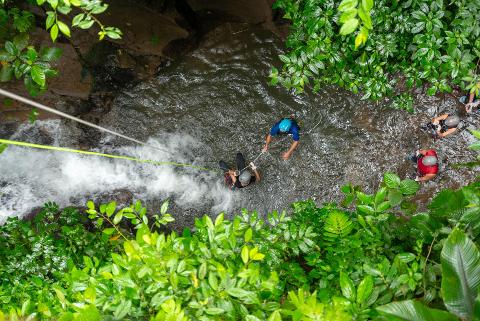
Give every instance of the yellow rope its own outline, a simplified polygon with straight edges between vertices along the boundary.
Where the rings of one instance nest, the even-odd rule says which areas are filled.
[[[50,146],[46,145],[42,145],[10,140],[0,139],[0,144],[14,145],[18,146],[34,148],[40,149],[44,149],[57,151],[74,153],[88,155],[104,157],[116,159],[121,159],[133,161],[141,163],[148,163],[154,165],[169,165],[181,167],[188,167],[206,171],[217,171],[215,170],[191,164],[178,163],[174,162],[164,162],[142,159],[126,156],[108,154],[88,151],[79,150],[61,147]]]

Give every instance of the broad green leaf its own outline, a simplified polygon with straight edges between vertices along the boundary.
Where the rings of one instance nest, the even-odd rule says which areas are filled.
[[[115,228],[105,228],[102,232],[107,235],[110,235],[114,233],[115,232]]]
[[[380,204],[381,203],[385,200],[387,193],[387,188],[383,187],[378,190],[378,191],[375,195],[375,199],[374,201],[376,205]]]
[[[400,184],[401,181],[397,174],[392,173],[388,172],[384,174],[384,181],[385,185],[389,188],[398,188]]]
[[[265,255],[261,253],[255,253],[252,257],[251,255],[251,260],[258,261],[260,261],[264,259]]]
[[[354,18],[345,22],[342,26],[340,30],[340,34],[343,35],[347,35],[355,31],[359,23],[358,19]]]
[[[81,14],[77,14],[73,19],[72,22],[72,26],[76,26],[84,19],[85,15],[84,13],[79,13]]]
[[[166,201],[164,201],[161,207],[160,213],[163,215],[166,214],[167,210],[168,210],[169,202],[167,199]]]
[[[124,319],[125,316],[130,312],[131,306],[131,301],[126,301],[122,300],[119,305],[115,308],[114,315],[115,319],[120,320]]]
[[[211,288],[216,291],[218,288],[218,281],[216,276],[213,272],[209,272],[211,273],[208,273],[208,282]]]
[[[68,26],[66,24],[59,20],[57,20],[57,24],[59,29],[62,33],[68,37],[70,37],[70,30]]]
[[[359,211],[365,214],[370,215],[374,213],[375,212],[373,208],[371,206],[367,205],[358,205],[357,208]]]
[[[338,8],[338,11],[342,12],[346,11],[351,10],[357,7],[358,1],[359,0],[343,0],[340,4]]]
[[[46,78],[44,70],[42,66],[38,65],[34,65],[31,69],[30,74],[34,82],[40,86],[40,87],[44,87],[45,85]]]
[[[470,131],[474,137],[477,137],[475,138],[480,139],[480,131],[478,130],[470,129]]]
[[[475,300],[479,292],[480,278],[480,253],[475,244],[468,238],[464,232],[457,228],[448,237],[441,252],[442,278],[441,290],[445,306],[453,313],[463,319],[468,320],[472,318],[474,310]]]
[[[411,253],[401,253],[396,256],[400,261],[404,263],[408,263],[414,260],[415,260],[415,255]]]
[[[402,200],[402,194],[399,190],[395,189],[393,189],[389,191],[388,195],[388,199],[392,207],[394,207],[400,204]]]
[[[94,8],[91,12],[93,14],[100,14],[104,12],[108,7],[108,5],[106,4],[102,4],[104,5],[99,5],[95,7]]]
[[[209,308],[205,309],[206,314],[211,315],[217,315],[225,313],[225,310],[220,308]]]
[[[28,44],[29,38],[28,34],[24,33],[20,33],[22,34],[19,34],[14,37],[13,42],[19,52],[26,48]]]
[[[215,222],[215,227],[217,227],[221,225],[223,223],[224,219],[224,213],[221,213],[216,217]]]
[[[0,82],[7,82],[11,80],[13,76],[13,68],[8,64],[4,64],[0,70]]]
[[[267,321],[282,321],[281,313],[279,312],[282,310],[275,310],[269,317]]]
[[[116,207],[116,203],[117,202],[113,201],[109,203],[108,204],[106,207],[105,212],[107,216],[108,217],[112,216],[115,211]],[[116,224],[119,222],[115,223]]]
[[[51,5],[53,9],[57,9],[56,8],[58,5],[58,0],[47,0],[47,2]]]
[[[9,62],[10,62],[16,59],[17,58],[13,55],[12,55],[5,50],[0,50],[0,61]]]
[[[78,315],[76,315],[75,320],[79,320],[98,321],[102,320],[102,317],[95,305],[92,304],[85,307],[79,311]]]
[[[58,26],[59,25],[55,24],[51,27],[50,31],[50,35],[53,42],[55,42],[58,36],[58,30],[59,32]]]
[[[243,246],[242,250],[241,251],[241,255],[242,261],[245,263],[243,264],[247,264],[249,259],[249,250],[248,246]]]
[[[123,245],[124,245],[124,249],[127,256],[133,256],[135,254],[135,250],[131,243],[129,241],[125,241]]]
[[[358,15],[366,28],[368,29],[372,29],[372,23],[371,18],[369,13],[365,11],[363,7],[360,7],[358,10]]]
[[[374,4],[374,0],[362,0],[362,7],[366,10],[364,11],[368,12],[372,9]]]
[[[18,53],[18,51],[16,47],[13,42],[7,41],[5,43],[5,50],[10,54],[14,56],[16,56]]]
[[[357,14],[357,9],[350,9],[352,10],[348,10],[344,12],[343,12],[339,19],[340,24],[341,23],[344,23],[349,20],[355,18],[356,18]]]
[[[48,11],[47,13],[46,24],[46,28],[47,30],[51,28],[55,22],[56,15],[55,12],[51,11]]]
[[[2,144],[4,143],[0,144],[0,154],[5,151],[5,149],[9,146],[6,144]]]
[[[113,224],[117,224],[120,223],[121,219],[122,221],[123,216],[122,212],[118,212],[114,217],[113,222]]]
[[[250,291],[245,290],[241,288],[229,288],[231,289],[227,289],[227,293],[232,296],[239,298],[242,298],[247,296],[248,294],[249,296]]]
[[[420,302],[411,300],[406,300],[408,301],[394,302],[375,308],[383,314],[399,318],[405,321],[460,321],[454,315],[446,311],[435,309],[429,308],[425,306]]]
[[[383,202],[376,207],[376,212],[383,212],[389,209],[390,207],[391,209],[391,205],[390,201],[387,201]]]
[[[356,298],[357,303],[358,303],[363,306],[367,301],[372,293],[373,292],[374,280],[372,276],[368,275],[361,281],[358,287],[357,292],[357,300]]]
[[[353,302],[355,301],[356,293],[355,287],[352,280],[350,279],[346,273],[342,272],[340,272],[340,284],[343,296]]]
[[[94,24],[94,20],[86,20],[88,19],[84,20],[80,22],[79,21],[78,27],[82,29],[88,29]]]
[[[415,194],[418,190],[420,186],[419,185],[416,181],[410,179],[406,179],[406,180],[401,181],[400,186],[400,191],[405,195],[411,195]]]
[[[244,240],[246,243],[251,241],[253,233],[252,229],[250,228],[248,228],[245,233],[244,238]]]

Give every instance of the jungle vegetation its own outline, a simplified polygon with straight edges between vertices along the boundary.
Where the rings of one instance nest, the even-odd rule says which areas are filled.
[[[439,92],[451,92],[454,87],[479,93],[480,79],[478,68],[480,60],[480,23],[478,19],[480,12],[480,1],[460,0],[456,1],[428,0],[389,1],[385,0],[344,0],[340,2],[332,0],[277,0],[273,6],[283,11],[285,18],[291,21],[290,31],[286,44],[289,52],[279,57],[284,64],[280,70],[273,68],[270,76],[272,84],[280,84],[296,92],[302,92],[310,85],[314,91],[328,84],[339,85],[355,93],[360,93],[363,99],[377,100],[383,97],[393,97],[393,107],[413,111],[413,89],[423,86],[427,95],[434,95]]]
[[[348,185],[342,188],[345,197],[342,203],[328,203],[318,206],[310,200],[293,203],[290,214],[273,212],[263,219],[258,213],[245,211],[229,220],[222,214],[213,218],[206,216],[196,219],[195,225],[180,232],[166,230],[165,226],[174,219],[168,212],[168,202],[164,203],[158,213],[151,213],[138,201],[127,207],[117,208],[115,202],[97,205],[90,200],[84,210],[71,208],[60,210],[55,203],[47,203],[41,213],[31,220],[9,219],[0,229],[0,320],[166,320],[170,321],[203,320],[270,320],[406,320],[433,321],[444,320],[471,321],[480,319],[480,254],[478,243],[480,232],[480,181],[456,190],[444,190],[434,197],[426,212],[418,212],[411,199],[420,185],[412,180],[402,180],[394,173],[386,173],[377,191],[372,194],[363,193],[359,187]]]

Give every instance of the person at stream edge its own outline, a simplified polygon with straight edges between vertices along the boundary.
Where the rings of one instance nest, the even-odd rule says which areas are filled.
[[[292,145],[290,147],[286,152],[282,154],[282,158],[285,160],[289,159],[293,152],[298,146],[300,137],[299,132],[300,132],[300,128],[297,123],[294,119],[293,115],[287,118],[283,118],[273,125],[269,133],[266,137],[266,141],[264,146],[261,152],[267,152],[269,145],[272,141],[272,137],[276,137],[278,135],[288,135],[292,137],[293,141]]]

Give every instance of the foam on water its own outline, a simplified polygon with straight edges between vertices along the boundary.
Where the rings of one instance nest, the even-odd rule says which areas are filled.
[[[73,205],[84,205],[87,199],[101,193],[121,189],[126,189],[139,199],[165,199],[171,197],[175,203],[181,207],[191,207],[200,206],[204,208],[206,204],[211,204],[211,212],[216,213],[229,210],[234,202],[234,194],[224,187],[217,172],[201,171],[189,168],[144,164],[131,161],[110,159],[99,157],[10,146],[0,157],[0,222],[11,216],[21,216],[49,201],[56,201],[60,206]],[[202,144],[189,135],[172,134],[159,139],[150,138],[148,143],[169,151],[164,153],[147,146],[131,146],[96,151],[162,161],[170,161],[202,165],[203,159],[190,154],[192,150],[197,148]],[[63,142],[62,147],[72,147],[63,134],[63,122],[56,121],[39,121],[34,125],[24,125],[12,139],[24,140],[23,136],[32,137],[31,133],[39,129],[44,132],[55,133],[53,145]]]

